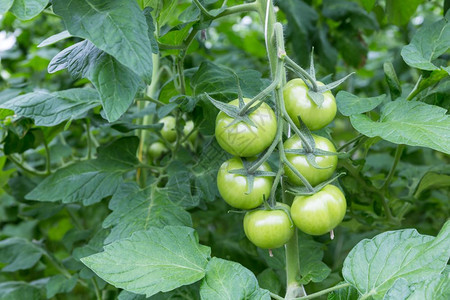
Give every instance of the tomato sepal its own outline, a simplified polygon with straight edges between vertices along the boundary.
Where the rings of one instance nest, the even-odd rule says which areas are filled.
[[[323,189],[326,185],[330,184],[336,180],[340,177],[346,175],[346,172],[343,172],[339,173],[335,176],[313,187],[313,191],[308,190],[306,187],[293,186],[288,183],[288,187],[286,191],[287,193],[292,194],[296,196],[307,196],[312,195],[318,192]]]

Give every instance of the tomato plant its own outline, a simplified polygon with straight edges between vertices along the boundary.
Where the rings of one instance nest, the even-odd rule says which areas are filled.
[[[291,209],[292,218],[296,226],[305,233],[313,235],[321,235],[331,231],[342,221],[345,215],[347,206],[345,196],[340,190],[340,189],[332,185],[326,185],[323,189],[310,196],[295,196]]]
[[[289,218],[288,214],[283,210],[276,209],[274,210],[256,210],[247,213],[244,218],[243,228],[248,239],[257,246],[264,249],[271,249],[280,247],[287,243],[290,240],[294,233],[294,227]],[[284,208],[289,209],[285,204]]]
[[[104,0],[2,0],[0,10],[0,299],[203,299],[296,300],[307,299],[449,299],[450,200],[450,67],[450,1],[414,1],[324,0],[320,1],[226,0]]]
[[[302,79],[297,78],[291,80],[284,86],[283,93],[286,110],[297,126],[301,126],[297,117],[300,117],[307,127],[311,130],[317,130],[323,128],[333,121],[337,111],[336,100],[330,91],[323,92],[323,101],[320,106],[314,102],[308,94],[309,89]],[[323,82],[317,81],[317,86],[323,86]]]
[[[220,194],[227,203],[233,207],[241,209],[252,209],[258,207],[263,203],[263,199],[268,199],[271,189],[273,181],[272,177],[255,177],[252,182],[252,188],[249,187],[249,182],[248,177],[237,174],[230,173],[230,171],[242,169],[245,168],[240,157],[234,157],[224,162],[220,168],[217,177],[217,183]],[[271,171],[270,167],[266,162],[256,170],[263,171]]]

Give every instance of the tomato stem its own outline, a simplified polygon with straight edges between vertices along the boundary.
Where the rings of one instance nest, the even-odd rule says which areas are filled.
[[[290,57],[286,55],[284,58],[285,63],[295,71],[299,73],[309,81],[310,81],[311,85],[312,85],[312,89],[314,92],[318,92],[318,87],[316,82],[312,76],[305,70],[300,66],[293,61]]]

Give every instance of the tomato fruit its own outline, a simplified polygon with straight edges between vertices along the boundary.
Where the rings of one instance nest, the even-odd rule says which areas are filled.
[[[324,100],[320,107],[315,104],[308,94],[308,88],[304,81],[298,78],[289,81],[284,87],[283,92],[284,101],[287,112],[297,126],[301,125],[300,124],[297,116],[300,116],[305,125],[311,130],[317,130],[326,126],[334,119],[337,110],[336,101],[332,93],[329,91],[323,92]],[[323,86],[324,84],[320,82],[316,82],[319,86]]]
[[[302,155],[290,153],[286,153],[286,158],[309,182],[313,186],[330,178],[336,168],[338,159],[336,155],[320,156],[315,156],[316,164],[322,167],[330,167],[323,169],[319,169],[309,164],[305,155]],[[323,137],[312,134],[315,142],[316,148],[331,152],[337,152],[331,141]],[[284,149],[303,149],[302,142],[300,138],[296,135],[294,135],[284,142]],[[287,165],[284,165],[285,173],[291,183],[298,185],[303,185],[302,181],[301,181]]]
[[[156,159],[160,158],[162,155],[168,151],[167,147],[162,143],[160,142],[156,142],[151,144],[148,151],[151,158]]]
[[[246,213],[244,220],[244,230],[247,237],[253,244],[260,248],[267,249],[271,249],[280,247],[287,243],[290,240],[294,233],[295,229],[292,225],[288,215],[284,210],[256,210]],[[282,205],[289,209],[289,206],[279,203],[277,204]]]
[[[342,221],[345,215],[347,206],[345,197],[341,190],[335,186],[331,185],[326,185],[322,190],[310,196],[295,196],[291,209],[291,216],[296,226],[305,233],[312,235],[321,235],[331,231],[333,229]]]
[[[248,187],[248,178],[242,175],[229,173],[230,170],[240,169],[244,168],[241,158],[237,157],[233,157],[222,164],[217,175],[217,183],[219,191],[222,197],[227,203],[233,207],[241,209],[252,209],[260,206],[263,202],[264,197],[268,200],[273,182],[273,177],[254,177],[253,190],[247,195]],[[271,171],[270,167],[267,163],[263,163],[257,170],[262,171]]]
[[[251,157],[260,153],[268,147],[273,141],[276,135],[277,127],[277,121],[274,113],[270,106],[264,103],[253,112],[249,114],[249,118],[252,120],[256,127],[247,124],[243,122],[239,122],[231,126],[228,126],[235,120],[221,111],[216,118],[215,136],[219,144],[224,150],[233,155],[243,157]],[[239,101],[236,99],[228,103],[235,106],[239,106]],[[251,99],[244,98],[244,102],[247,103]]]
[[[177,136],[176,129],[176,121],[174,117],[170,116],[165,116],[167,117],[162,118],[159,122],[164,124],[162,129],[161,130],[161,134],[164,139],[171,143],[175,141]]]
[[[186,122],[184,127],[183,130],[184,135],[187,136],[194,128],[194,122],[191,120],[190,120]],[[188,141],[189,141],[192,143],[194,143],[197,137],[197,131],[195,131],[188,137]]]

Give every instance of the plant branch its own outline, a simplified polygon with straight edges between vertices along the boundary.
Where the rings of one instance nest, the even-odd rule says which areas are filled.
[[[395,154],[394,160],[387,177],[381,189],[385,191],[387,190],[394,174],[397,166],[399,162],[403,151],[405,147],[405,145],[403,144],[399,144],[396,149]]]
[[[198,8],[200,9],[201,13],[205,15],[205,17],[209,18],[213,18],[214,16],[210,14],[206,8],[198,1],[200,0],[193,0],[193,1]]]
[[[327,289],[311,294],[307,296],[296,298],[291,300],[302,300],[313,299],[321,296],[336,290],[344,288],[350,286],[350,284],[348,283],[343,283]]]
[[[269,291],[271,298],[278,300],[284,300],[284,298],[274,293],[270,292]]]
[[[46,172],[42,172],[34,169],[34,168],[26,166],[26,164],[19,161],[11,155],[7,155],[7,158],[20,168],[22,170],[25,172],[35,176],[46,176],[47,174]]]

